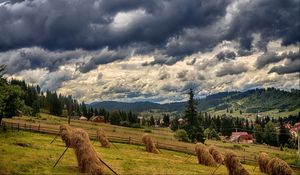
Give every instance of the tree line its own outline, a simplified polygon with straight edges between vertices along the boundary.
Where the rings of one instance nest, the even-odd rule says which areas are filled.
[[[259,117],[257,116],[255,121],[250,120],[246,118],[242,118],[223,115],[221,116],[212,116],[207,112],[198,112],[196,106],[198,105],[194,99],[194,94],[192,88],[189,92],[189,99],[187,103],[185,112],[183,118],[183,120],[180,124],[179,118],[175,118],[171,121],[170,128],[174,131],[178,132],[176,136],[181,140],[185,141],[196,142],[196,141],[203,142],[207,139],[220,139],[220,135],[227,137],[231,136],[232,132],[247,132],[253,135],[257,143],[263,143],[274,146],[287,146],[293,148],[297,147],[297,140],[294,138],[292,138],[289,129],[285,125],[288,123],[292,125],[300,121],[300,113],[296,116],[290,116],[286,118],[272,118],[268,116],[264,117]]]

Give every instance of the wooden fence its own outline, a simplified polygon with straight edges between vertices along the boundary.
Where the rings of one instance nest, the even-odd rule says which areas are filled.
[[[20,130],[26,130],[44,133],[58,135],[59,133],[59,126],[55,127],[50,127],[38,124],[31,124],[24,122],[25,123],[14,122],[2,121],[2,125],[6,125],[6,127],[15,130],[19,131]],[[164,149],[176,151],[185,153],[195,155],[195,151],[186,146],[182,146],[171,144],[163,143],[156,141],[156,146],[160,149]],[[113,142],[138,145],[144,145],[141,140],[133,137],[124,137],[108,135],[108,139],[112,142]],[[257,165],[257,160],[251,157],[243,156],[239,156],[240,159],[242,163]],[[91,139],[96,139],[96,134],[88,131],[88,135],[89,134]],[[300,167],[296,166],[290,165],[294,170],[296,172],[300,172]]]

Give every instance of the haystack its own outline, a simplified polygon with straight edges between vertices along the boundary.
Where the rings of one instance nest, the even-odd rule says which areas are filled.
[[[289,166],[286,162],[278,158],[274,158],[272,159],[268,162],[267,169],[267,173],[271,175],[292,175],[293,173],[292,169]]]
[[[263,152],[259,154],[258,162],[259,166],[261,172],[266,173],[267,173],[267,166],[269,162],[271,159],[268,155],[267,153],[263,153]]]
[[[109,148],[111,145],[108,139],[107,138],[106,134],[104,130],[100,128],[100,129],[97,130],[97,138],[100,142],[102,147],[104,147]]]
[[[74,129],[72,135],[71,141],[71,145],[74,149],[78,164],[80,173],[87,173],[93,175],[103,175],[104,173],[104,165],[99,159],[97,153],[91,143],[88,134],[82,129]]]
[[[197,153],[198,163],[200,164],[207,165],[205,166],[210,166],[214,167],[218,165],[217,164],[205,145],[201,143],[197,143],[195,149],[196,155]]]
[[[242,165],[240,162],[239,158],[233,153],[227,153],[225,156],[224,161],[225,165],[227,168],[229,172],[229,175],[250,175],[247,171]]]
[[[224,159],[223,156],[218,150],[215,146],[212,145],[208,147],[209,151],[209,152],[217,163],[222,164],[223,164]]]
[[[64,142],[66,146],[67,147],[71,147],[71,145],[70,145],[73,129],[73,128],[66,124],[62,124],[64,125],[60,125],[59,131],[62,139]]]
[[[159,152],[152,140],[152,139],[149,134],[144,134],[142,138],[142,142],[144,143],[146,147],[146,151],[152,153],[159,153]]]

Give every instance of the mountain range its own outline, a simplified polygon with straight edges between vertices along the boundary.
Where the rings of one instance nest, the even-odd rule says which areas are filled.
[[[286,91],[274,88],[269,88],[265,89],[254,89],[241,92],[242,91],[222,92],[206,96],[205,98],[200,99],[196,99],[199,111],[215,111],[227,109],[243,110],[245,112],[250,113],[254,113],[267,111],[277,109],[281,111],[292,111],[300,108],[300,90],[293,89],[290,91]],[[100,102],[94,102],[88,105],[89,107],[98,108],[98,109],[103,108],[107,110],[120,110],[125,111],[144,112],[148,111],[155,110],[163,112],[183,112],[185,108],[187,102],[178,102],[161,104],[157,103],[149,102],[137,102],[129,103],[125,102],[109,101],[102,101]]]

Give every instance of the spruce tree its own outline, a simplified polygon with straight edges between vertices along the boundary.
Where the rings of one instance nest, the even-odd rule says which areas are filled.
[[[203,143],[204,143],[205,139],[204,134],[204,130],[202,126],[201,127],[198,119],[197,104],[195,100],[194,99],[194,93],[192,89],[190,89],[189,96],[188,104],[187,104],[184,117],[186,121],[186,122],[183,128],[186,131],[191,142],[199,141]]]
[[[289,129],[284,126],[284,122],[283,122],[282,118],[279,119],[280,125],[279,133],[278,137],[278,141],[281,146],[285,146],[285,144],[288,144],[289,140],[291,137]]]

